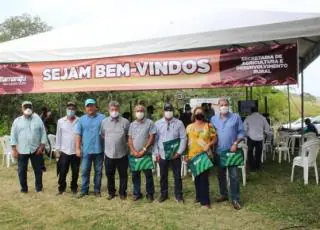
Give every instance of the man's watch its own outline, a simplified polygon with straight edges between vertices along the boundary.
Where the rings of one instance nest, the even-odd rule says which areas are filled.
[[[143,151],[146,152],[147,150],[147,148],[145,147],[143,147]]]
[[[238,145],[238,143],[236,142],[234,142],[233,145]]]

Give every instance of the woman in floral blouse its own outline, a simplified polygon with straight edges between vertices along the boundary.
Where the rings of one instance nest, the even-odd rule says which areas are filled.
[[[186,159],[188,161],[200,154],[204,152],[209,153],[216,142],[216,134],[215,130],[210,123],[207,122],[204,113],[203,109],[200,107],[196,107],[192,115],[192,121],[194,122],[187,126],[186,130],[188,138],[188,149]],[[211,204],[209,194],[209,170],[206,171],[195,177],[196,198],[195,202],[200,202],[201,205],[211,208]]]

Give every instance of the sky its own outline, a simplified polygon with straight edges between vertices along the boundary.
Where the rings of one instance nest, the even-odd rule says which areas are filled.
[[[93,0],[6,0],[0,0],[1,5],[0,12],[0,22],[11,16],[16,16],[25,13],[35,16],[37,15],[44,21],[55,28],[68,26],[74,24],[78,24],[92,22],[99,20],[110,20],[115,19],[125,21],[129,20],[132,15],[136,17],[141,17],[141,20],[145,20],[150,16],[158,18],[158,20],[162,20],[170,13],[176,17],[185,17],[183,9],[190,8],[195,10],[199,7],[205,7],[207,3],[215,6],[217,10],[231,8],[236,8],[252,10],[263,10],[293,12],[320,13],[320,0],[250,0],[180,0]],[[320,97],[320,58],[318,58],[304,71],[305,83],[305,91],[314,95]],[[295,94],[300,92],[299,86],[290,88]]]

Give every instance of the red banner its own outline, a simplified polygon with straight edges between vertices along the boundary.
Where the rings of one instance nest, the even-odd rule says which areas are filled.
[[[283,45],[262,46],[243,48],[233,48],[217,50],[174,52],[116,57],[82,60],[70,61],[40,62],[5,64],[0,64],[0,94],[27,93],[62,92],[96,91],[139,90],[166,89],[227,87],[272,85],[297,84],[297,44],[285,44]]]

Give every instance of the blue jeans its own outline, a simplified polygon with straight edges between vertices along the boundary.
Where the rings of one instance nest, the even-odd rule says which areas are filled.
[[[81,193],[85,193],[88,194],[89,190],[90,179],[90,175],[92,163],[93,163],[94,167],[94,192],[100,192],[102,175],[102,171],[104,155],[103,153],[98,153],[100,154],[83,154],[82,159],[82,184]]]
[[[133,191],[133,195],[136,196],[142,196],[141,191],[141,171],[132,171],[132,175]],[[146,180],[146,191],[147,195],[153,197],[154,193],[154,183],[152,171],[153,170],[149,169],[147,170],[143,170]]]
[[[228,169],[230,184],[231,195],[232,201],[240,201],[240,185],[238,173],[238,168],[239,167],[235,166],[224,168],[220,167],[220,161],[218,153],[216,156],[216,160],[218,167],[218,175],[220,194],[221,196],[228,197],[228,193],[226,177],[226,170]]]

